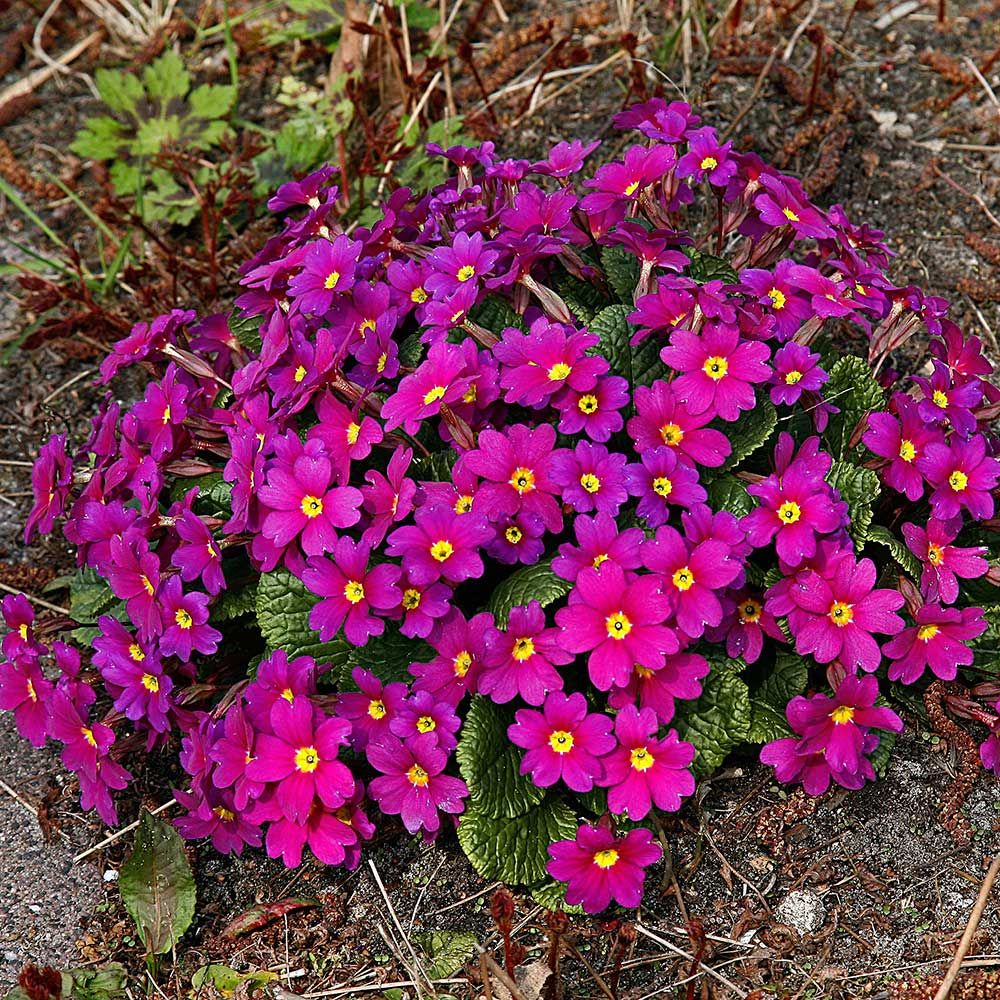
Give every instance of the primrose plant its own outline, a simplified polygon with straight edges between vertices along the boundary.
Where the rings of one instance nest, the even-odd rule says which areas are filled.
[[[1000,405],[980,343],[947,318],[947,302],[890,282],[883,233],[811,204],[798,181],[719,140],[685,104],[653,100],[618,115],[615,125],[638,134],[622,157],[579,178],[599,143],[561,142],[540,162],[498,158],[492,145],[426,149],[450,168],[450,179],[429,191],[396,190],[370,229],[338,226],[332,167],[282,186],[269,204],[284,226],[244,267],[233,314],[200,317],[181,309],[136,326],[101,365],[104,385],[129,365],[149,375],[144,397],[127,408],[108,395],[88,439],[73,450],[63,433],[46,443],[36,464],[28,537],[62,523],[81,566],[71,586],[71,621],[36,618],[25,597],[6,598],[0,701],[35,746],[55,739],[88,807],[116,824],[115,794],[129,784],[128,756],[180,748],[179,831],[228,852],[259,846],[294,867],[307,847],[320,862],[355,867],[378,822],[432,839],[449,827],[483,876],[523,885],[547,905],[638,906],[647,869],[661,857],[662,823],[730,753],[756,743],[778,777],[815,795],[872,781],[904,722],[891,706],[894,690],[957,681],[948,708],[988,728],[981,759],[998,769],[997,599],[996,440],[987,430]],[[904,345],[910,376],[889,368]],[[912,349],[930,333],[928,358]]]

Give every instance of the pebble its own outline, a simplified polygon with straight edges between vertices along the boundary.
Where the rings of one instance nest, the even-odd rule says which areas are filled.
[[[806,890],[797,890],[790,893],[784,898],[775,911],[775,916],[778,921],[798,931],[800,935],[813,933],[820,929],[825,921],[826,913],[823,903],[816,893]]]

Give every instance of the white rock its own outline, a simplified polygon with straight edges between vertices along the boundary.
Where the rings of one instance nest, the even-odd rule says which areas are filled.
[[[809,890],[797,890],[788,894],[775,911],[775,916],[778,921],[793,928],[801,935],[813,933],[823,926],[826,915],[825,908],[819,896]]]

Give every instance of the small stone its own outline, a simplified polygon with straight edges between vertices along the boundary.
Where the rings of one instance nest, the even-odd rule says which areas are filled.
[[[823,925],[826,916],[825,907],[817,894],[807,890],[797,890],[788,894],[775,911],[775,916],[778,921],[798,931],[800,935],[814,933]]]
[[[103,881],[106,883],[114,882],[118,879],[119,875],[118,871],[113,869],[108,869],[103,872]]]

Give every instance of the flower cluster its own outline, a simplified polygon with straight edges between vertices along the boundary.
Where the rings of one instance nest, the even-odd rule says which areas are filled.
[[[431,192],[394,191],[371,228],[338,221],[332,167],[282,187],[270,204],[283,226],[244,267],[234,317],[177,311],[135,328],[101,365],[103,384],[137,363],[153,374],[142,399],[125,408],[109,395],[76,451],[58,434],[38,456],[26,540],[61,521],[82,567],[77,583],[109,588],[85,659],[63,642],[43,643],[26,600],[6,598],[0,702],[35,746],[56,739],[89,807],[116,823],[113,796],[131,777],[119,762],[127,748],[163,749],[181,731],[180,832],[230,852],[260,846],[294,867],[307,847],[323,863],[356,866],[378,813],[429,839],[475,813],[477,837],[500,813],[484,808],[480,772],[506,764],[478,757],[469,712],[489,712],[520,757],[506,784],[569,800],[586,823],[549,847],[548,870],[586,910],[640,903],[645,871],[661,854],[642,822],[680,807],[713,757],[700,733],[747,729],[721,699],[724,689],[765,700],[789,685],[768,683],[790,660],[807,668],[761,758],[813,794],[874,779],[872,752],[903,724],[879,699],[878,674],[907,684],[952,679],[973,661],[989,615],[968,601],[968,586],[994,583],[994,501],[1000,470],[988,426],[1000,407],[981,344],[948,321],[942,301],[889,282],[884,234],[812,204],[797,181],[720,141],[685,104],[652,100],[615,120],[633,139],[622,156],[574,183],[599,144],[558,143],[542,161],[499,160],[492,146],[428,150],[447,159],[452,178]],[[879,372],[922,323],[933,336],[927,376]],[[712,200],[710,232],[685,231],[686,208],[703,194]],[[838,332],[850,325],[867,335],[867,358],[844,357]],[[997,768],[996,723],[982,756]]]

